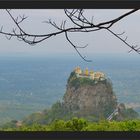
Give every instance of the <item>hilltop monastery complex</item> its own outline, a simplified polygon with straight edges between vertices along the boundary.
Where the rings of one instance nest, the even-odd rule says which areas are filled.
[[[78,66],[79,67],[76,67],[74,71],[75,71],[77,77],[83,77],[88,78],[93,80],[102,81],[106,79],[105,76],[105,74],[101,72],[94,72],[93,70],[89,71],[87,67],[85,70],[80,70],[82,69]]]

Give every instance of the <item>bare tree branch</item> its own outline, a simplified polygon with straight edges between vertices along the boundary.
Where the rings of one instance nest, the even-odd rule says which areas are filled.
[[[81,55],[81,54],[78,50],[77,48],[79,48],[73,44],[70,40],[67,34],[67,32],[65,32],[66,39],[68,40],[68,41],[74,48],[81,58],[87,62],[93,62],[90,60],[88,60],[84,57],[86,56]],[[86,47],[86,46],[85,45],[85,47]]]
[[[138,48],[137,47],[139,46],[135,45],[136,46],[128,44],[126,41],[126,38],[125,40],[121,38],[118,34],[116,34],[112,31],[109,29],[107,29],[108,31],[120,40],[130,48],[132,49],[132,50],[128,52],[131,52],[133,50],[136,52],[140,54],[140,52]]]
[[[15,17],[11,14],[11,10],[6,9],[6,11],[16,26],[16,28],[13,28],[12,32],[5,32],[2,26],[0,30],[0,34],[4,34],[9,41],[12,37],[17,37],[18,40],[23,41],[31,45],[34,45],[44,41],[54,36],[65,33],[64,34],[66,38],[66,39],[72,46],[84,61],[91,62],[91,60],[86,59],[79,51],[78,49],[87,47],[87,45],[86,45],[82,47],[74,45],[73,41],[69,38],[68,33],[76,33],[93,32],[101,30],[106,30],[116,37],[132,50],[128,51],[130,52],[133,50],[138,53],[140,54],[140,48],[138,48],[138,46],[131,45],[127,42],[127,35],[124,40],[122,37],[122,36],[126,32],[119,33],[119,34],[112,31],[111,28],[112,26],[129,15],[139,10],[140,9],[134,9],[118,17],[108,21],[97,23],[99,24],[95,24],[93,20],[93,15],[91,19],[89,20],[84,14],[84,10],[82,9],[70,9],[72,10],[64,9],[65,16],[66,15],[71,22],[72,23],[71,27],[67,27],[67,21],[65,20],[61,22],[61,25],[57,25],[55,21],[53,21],[50,19],[47,21],[42,22],[45,23],[49,24],[57,30],[57,31],[51,33],[41,34],[35,34],[26,32],[25,29],[22,28],[20,24],[25,20],[27,19],[27,16],[23,15],[22,16],[20,15],[16,17]]]

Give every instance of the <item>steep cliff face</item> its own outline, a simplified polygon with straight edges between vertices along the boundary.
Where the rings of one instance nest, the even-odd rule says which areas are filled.
[[[107,79],[103,81],[95,81],[85,78],[77,78],[73,71],[68,80],[66,92],[63,99],[64,100],[64,104],[68,110],[69,110],[75,114],[75,115],[82,116],[86,116],[93,115],[99,118],[100,117],[104,117],[106,118],[109,114],[113,112],[117,105],[117,99],[113,91],[111,82],[108,80]]]

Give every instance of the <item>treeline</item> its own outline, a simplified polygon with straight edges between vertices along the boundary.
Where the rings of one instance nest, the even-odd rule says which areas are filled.
[[[20,127],[14,128],[1,128],[0,130],[3,131],[140,131],[140,120],[131,120],[116,122],[118,121],[110,121],[102,120],[98,122],[90,122],[85,119],[81,118],[76,118],[76,117],[72,119],[67,121],[61,120],[56,120],[53,122],[47,125],[43,125],[35,123],[31,125],[24,125]]]

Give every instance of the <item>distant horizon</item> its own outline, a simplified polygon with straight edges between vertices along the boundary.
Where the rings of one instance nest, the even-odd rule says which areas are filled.
[[[65,57],[73,57],[77,59],[81,59],[83,62],[83,59],[79,56],[77,52],[72,52],[68,53],[70,52],[65,53],[61,52],[63,53],[51,53],[47,54],[49,53],[38,54],[32,53],[34,54],[28,53],[6,53],[0,54],[0,57],[38,57],[36,58],[41,57],[46,57],[53,58],[57,57],[58,59],[62,57],[62,58]],[[131,57],[129,58],[135,57],[140,58],[140,54],[138,54],[135,52],[130,53],[126,52],[114,53],[105,53],[101,52],[103,53],[87,53],[83,55],[87,58],[99,56],[103,56],[114,57],[122,57],[120,58],[127,57]]]

